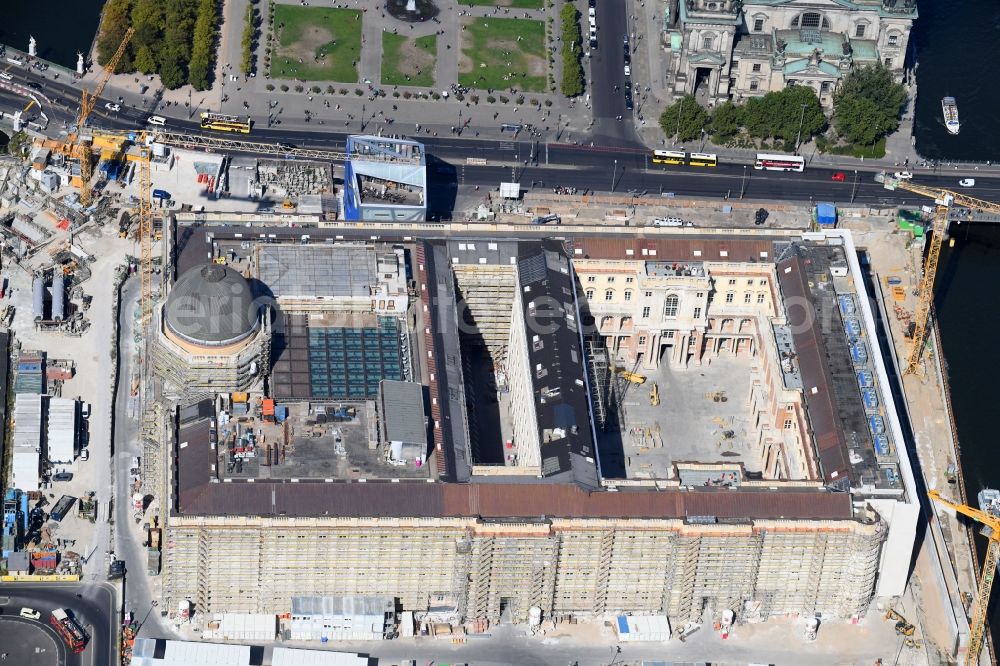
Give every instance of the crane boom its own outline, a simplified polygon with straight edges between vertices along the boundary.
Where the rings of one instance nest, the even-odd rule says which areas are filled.
[[[119,47],[109,61],[99,82],[93,93],[83,87],[80,111],[77,123],[78,131],[82,131],[84,125],[110,78],[114,73],[134,33],[134,28],[130,26],[125,33]]]
[[[1000,213],[1000,204],[979,199],[946,189],[929,187],[891,176],[884,171],[875,175],[875,180],[883,184],[886,189],[894,190],[900,189],[933,199],[937,205],[933,222],[933,230],[923,266],[923,271],[920,282],[918,304],[915,312],[914,333],[904,374],[914,374],[918,372],[927,338],[932,314],[934,289],[937,269],[944,237],[947,232],[949,221],[949,211],[951,207],[958,206],[981,212]]]
[[[108,63],[100,80],[93,94],[83,87],[81,98],[80,112],[77,122],[77,136],[72,138],[73,142],[78,140],[88,118],[111,76],[117,67],[134,32],[133,28],[129,26],[117,50]],[[92,177],[92,167],[89,149],[84,148],[80,160],[80,171],[81,179],[80,202],[84,207],[89,206],[91,202],[91,194],[90,181]]]
[[[985,629],[990,596],[997,565],[1000,560],[1000,518],[981,510],[943,498],[937,490],[931,489],[927,493],[931,499],[990,528],[989,533],[989,543],[982,567],[978,587],[978,593],[970,622],[970,638],[966,658],[966,665],[973,666],[978,664],[985,636]]]

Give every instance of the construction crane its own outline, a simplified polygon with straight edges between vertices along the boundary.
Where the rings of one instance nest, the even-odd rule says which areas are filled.
[[[334,161],[347,157],[342,152],[305,148],[297,148],[292,146],[150,130],[94,130],[95,145],[99,139],[120,142],[119,149],[124,150],[123,145],[128,142],[134,145],[133,159],[138,162],[138,195],[139,203],[137,209],[139,223],[141,296],[140,301],[140,323],[144,327],[152,313],[152,265],[153,223],[151,171],[152,144],[157,143],[173,147],[219,149],[228,151],[280,156],[288,158],[317,159]],[[87,148],[85,161],[89,162],[89,148]],[[406,160],[405,156],[400,156],[400,161]]]
[[[904,371],[905,375],[918,373],[929,330],[929,326],[933,305],[935,279],[943,240],[948,228],[949,219],[947,214],[952,206],[964,207],[979,212],[987,212],[1000,214],[1000,204],[974,198],[958,192],[916,184],[908,180],[896,178],[884,171],[875,175],[875,180],[883,184],[886,189],[893,190],[900,189],[933,199],[936,205],[936,209],[933,222],[933,231],[924,264],[918,292],[918,304],[915,314],[915,325],[906,367]]]
[[[80,202],[85,208],[91,204],[91,193],[90,182],[92,175],[92,167],[89,147],[79,145],[79,137],[83,133],[86,122],[96,103],[123,56],[126,48],[134,33],[134,29],[129,26],[118,48],[106,66],[97,86],[93,92],[83,88],[81,96],[80,112],[77,121],[76,135],[71,134],[67,143],[74,147],[69,151],[79,159],[81,174]]]
[[[928,496],[935,501],[982,524],[984,533],[989,539],[988,547],[981,571],[977,596],[972,611],[970,626],[970,638],[965,663],[973,666],[979,663],[979,655],[983,646],[989,599],[997,565],[1000,560],[1000,518],[982,510],[956,503],[942,497],[935,489],[928,490]]]

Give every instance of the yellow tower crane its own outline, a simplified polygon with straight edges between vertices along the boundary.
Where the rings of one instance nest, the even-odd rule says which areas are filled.
[[[979,663],[979,657],[983,644],[989,599],[998,561],[1000,561],[1000,518],[984,511],[945,499],[934,489],[928,491],[928,496],[935,501],[982,524],[984,533],[989,539],[986,555],[982,566],[977,595],[972,611],[970,626],[970,638],[965,663],[974,666]]]
[[[1000,213],[1000,204],[974,198],[958,192],[916,184],[908,180],[895,178],[883,171],[875,175],[875,180],[891,190],[899,189],[934,199],[936,208],[933,224],[933,231],[924,264],[918,292],[918,304],[915,314],[915,325],[912,342],[904,374],[916,374],[919,370],[923,352],[929,331],[929,325],[932,313],[936,273],[943,240],[948,228],[948,212],[953,205],[981,212]]]
[[[346,155],[342,152],[308,148],[295,148],[276,144],[147,130],[114,131],[94,130],[94,136],[131,142],[135,147],[134,159],[139,163],[138,186],[138,199],[139,235],[141,252],[140,263],[141,294],[140,305],[140,321],[144,327],[152,313],[152,246],[154,238],[153,225],[151,170],[152,146],[154,142],[164,145],[192,149],[200,148],[226,150],[267,155],[278,155],[288,158],[317,159],[335,161],[345,159]]]
[[[106,66],[97,86],[93,92],[83,88],[81,96],[80,112],[77,121],[77,130],[76,135],[70,135],[68,144],[75,145],[75,149],[71,149],[71,153],[79,158],[82,184],[80,194],[80,201],[83,206],[89,206],[91,202],[91,193],[90,182],[92,175],[92,166],[89,148],[78,144],[79,136],[83,133],[85,124],[97,101],[117,67],[134,33],[134,29],[129,26],[118,48]]]

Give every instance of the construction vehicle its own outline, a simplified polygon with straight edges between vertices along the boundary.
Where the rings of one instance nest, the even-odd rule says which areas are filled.
[[[65,609],[57,608],[52,611],[50,619],[50,623],[58,634],[64,641],[73,653],[77,654],[83,651],[87,645],[88,637],[81,625],[77,622],[75,618],[70,616]]]
[[[933,304],[934,287],[941,247],[949,225],[949,211],[952,206],[962,207],[978,212],[1000,213],[1000,204],[974,198],[954,191],[929,187],[917,184],[905,179],[898,179],[883,171],[875,175],[876,182],[882,183],[886,189],[893,190],[899,189],[921,195],[934,200],[936,207],[933,223],[933,231],[923,267],[923,274],[920,281],[918,294],[919,298],[915,316],[911,347],[904,373],[906,375],[918,373],[927,339]]]
[[[895,626],[895,630],[898,635],[909,637],[913,635],[915,631],[915,626],[907,621],[906,618],[896,611],[890,608],[885,615],[885,619],[896,622]]]
[[[650,395],[650,402],[651,406],[658,406],[660,403],[660,399],[658,385],[656,382],[653,382],[651,386]]]
[[[931,499],[956,512],[971,518],[983,525],[983,533],[989,540],[985,558],[982,564],[977,596],[972,609],[970,625],[970,636],[965,661],[969,666],[979,664],[979,656],[983,645],[990,594],[998,562],[1000,558],[1000,518],[985,511],[954,502],[942,497],[936,489],[928,490],[928,495]]]
[[[643,375],[621,368],[616,367],[614,372],[629,382],[640,385],[646,382],[647,378]]]

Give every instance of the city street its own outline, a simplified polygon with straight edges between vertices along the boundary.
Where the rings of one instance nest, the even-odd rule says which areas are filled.
[[[0,617],[0,646],[14,645],[20,643],[10,640],[13,635],[26,636],[24,623],[42,624],[35,636],[24,641],[47,651],[42,653],[31,652],[31,660],[12,662],[18,666],[102,666],[113,663],[114,647],[116,643],[117,619],[116,597],[113,587],[107,584],[4,583],[1,590],[0,603],[3,613]],[[48,624],[51,611],[56,608],[69,608],[89,634],[90,640],[85,650],[80,655],[73,655]],[[41,612],[39,620],[22,620],[18,615],[23,606]],[[48,648],[50,638],[56,645]]]

